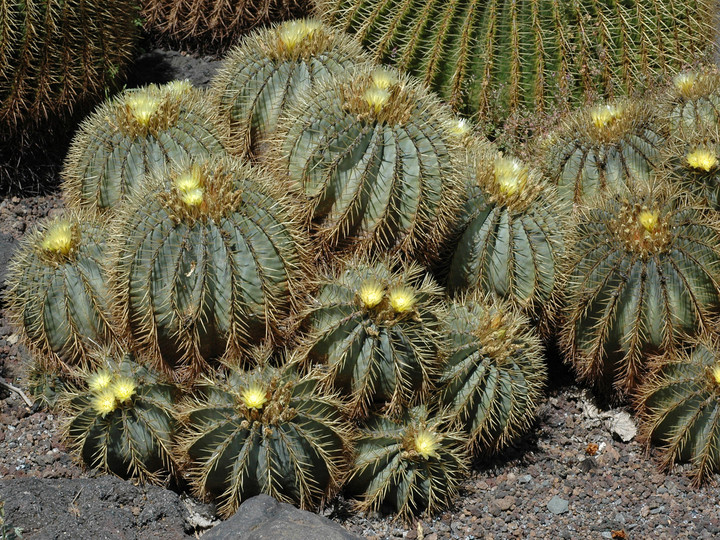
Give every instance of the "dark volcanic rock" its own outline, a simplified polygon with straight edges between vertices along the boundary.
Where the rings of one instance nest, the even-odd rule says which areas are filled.
[[[178,495],[171,491],[153,486],[138,487],[130,483],[111,476],[105,476],[95,479],[45,479],[29,478],[0,480],[0,501],[4,501],[5,519],[10,526],[23,529],[23,538],[42,539],[70,538],[99,540],[120,539],[128,540],[137,539],[148,540],[152,538],[172,540],[190,538],[185,532],[185,511]]]
[[[260,495],[245,501],[231,518],[212,529],[203,536],[203,540],[234,540],[238,539],[249,540],[355,540],[359,538],[347,531],[337,524],[319,515],[298,509],[286,503],[282,503],[266,495]]]
[[[3,289],[6,276],[6,270],[7,264],[15,248],[16,244],[13,237],[11,235],[0,232],[0,289]]]

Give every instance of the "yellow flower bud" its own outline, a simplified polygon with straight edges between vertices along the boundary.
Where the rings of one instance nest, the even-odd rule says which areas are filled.
[[[655,229],[657,227],[659,215],[658,212],[642,211],[639,215],[638,219],[641,224],[645,229],[648,232],[652,233]]]
[[[125,403],[129,401],[135,393],[137,387],[136,383],[132,378],[124,377],[119,377],[112,385],[112,391],[116,399],[120,403]]]
[[[246,407],[256,409],[261,409],[267,400],[267,391],[260,386],[254,385],[246,388],[242,391],[241,398]]]
[[[508,196],[512,195],[523,188],[527,182],[529,174],[529,168],[520,161],[515,159],[498,157],[495,162],[494,172],[496,183],[501,192]]]
[[[321,22],[312,20],[308,21],[298,20],[296,21],[289,21],[282,24],[278,29],[278,37],[287,50],[291,52],[304,40],[321,27]]]
[[[191,168],[176,178],[175,185],[178,190],[185,194],[196,189],[202,188],[202,173],[200,167],[194,163]]]
[[[181,198],[182,202],[189,206],[198,206],[203,203],[204,197],[204,190],[201,188],[194,188],[182,193]]]
[[[601,130],[611,125],[623,115],[623,107],[615,105],[606,104],[594,107],[590,112],[591,119],[595,127],[599,130]]]
[[[370,280],[363,283],[360,289],[359,294],[360,299],[366,308],[373,308],[381,302],[384,296],[384,288],[380,284],[373,280]]]
[[[673,84],[679,93],[681,95],[685,97],[691,96],[694,87],[698,79],[697,73],[691,72],[686,72],[676,75],[673,79]]]
[[[144,126],[148,126],[153,117],[160,107],[161,103],[161,100],[155,97],[139,92],[134,95],[129,96],[126,100],[126,103],[133,117],[138,124]]]
[[[93,406],[97,413],[101,414],[103,417],[116,409],[117,403],[115,395],[112,390],[108,389],[93,397]]]
[[[688,164],[691,168],[703,170],[708,172],[718,166],[718,159],[715,153],[703,148],[699,148],[685,155]]]
[[[44,234],[41,246],[43,250],[58,253],[64,255],[68,255],[72,249],[73,245],[73,233],[71,224],[66,221],[60,221],[49,228]]]
[[[110,373],[105,370],[100,370],[90,375],[87,380],[88,387],[90,391],[95,392],[99,392],[108,388],[112,380]]]
[[[426,460],[432,458],[430,457],[438,458],[437,450],[439,446],[439,440],[437,436],[431,432],[426,430],[422,430],[416,434],[414,440],[415,450]]]
[[[389,301],[392,308],[395,312],[400,313],[406,312],[412,310],[416,302],[416,298],[412,289],[405,287],[398,287],[390,291],[389,296]]]
[[[364,92],[363,97],[370,107],[374,110],[377,115],[390,98],[390,93],[388,90],[372,86]]]
[[[386,90],[398,82],[397,76],[391,72],[381,68],[377,68],[372,73],[372,81],[375,88]]]

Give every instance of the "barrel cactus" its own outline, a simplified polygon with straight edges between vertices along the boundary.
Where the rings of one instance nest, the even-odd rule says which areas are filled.
[[[605,387],[612,383],[619,393],[633,391],[646,372],[648,354],[671,350],[683,336],[699,333],[710,326],[720,307],[720,232],[709,210],[657,185],[654,191],[645,190],[608,200],[602,207],[584,210],[579,216],[568,248],[567,281],[565,288],[565,321],[561,334],[561,343],[581,378]]]
[[[50,370],[68,370],[74,366],[83,366],[93,363],[88,353],[98,344],[111,342],[115,335],[111,313],[107,263],[108,256],[106,226],[94,220],[87,212],[67,212],[61,216],[43,221],[38,228],[24,238],[9,263],[6,298],[11,323],[19,329],[24,341],[37,358],[39,365]]]
[[[161,375],[143,365],[147,361],[135,357],[124,348],[120,350],[105,349],[96,353],[95,367],[79,372],[83,384],[63,390],[59,399],[68,417],[65,429],[65,435],[72,453],[89,466],[113,473],[124,478],[133,477],[145,481],[160,483],[176,470],[171,455],[175,426],[173,411],[176,388]]]
[[[442,312],[442,291],[417,264],[406,265],[395,271],[392,259],[373,264],[357,259],[346,262],[343,269],[319,279],[319,291],[304,314],[307,334],[302,343],[310,362],[327,364],[326,383],[348,395],[349,414],[354,417],[366,416],[373,403],[387,404],[388,410],[393,412],[410,404],[421,402],[428,397],[438,370],[441,343],[438,328]]]
[[[720,209],[720,144],[714,141],[720,140],[720,134],[716,134],[711,138],[702,137],[676,140],[671,144],[663,163],[658,172],[663,179],[698,198],[705,204],[716,210]]]
[[[672,80],[672,84],[661,97],[660,104],[661,116],[667,120],[670,131],[674,136],[682,137],[709,129],[715,129],[720,119],[720,74],[715,67],[697,70],[685,71],[676,75]]]
[[[639,389],[638,405],[641,411],[641,434],[647,443],[653,442],[661,448],[662,464],[665,469],[670,469],[676,461],[688,461],[692,464],[694,484],[698,485],[710,478],[713,473],[720,472],[720,346],[716,339],[705,336],[695,341],[690,349],[658,357],[653,360],[654,368],[652,374]]]
[[[475,293],[452,303],[444,320],[443,330],[448,336],[447,360],[439,384],[441,402],[455,426],[467,434],[467,445],[474,454],[489,453],[499,450],[527,431],[534,419],[535,412],[542,397],[547,375],[539,336],[529,325],[529,321],[505,302]]]
[[[251,34],[230,52],[221,69],[212,81],[211,91],[212,101],[219,112],[220,120],[229,126],[234,152],[261,155],[268,139],[274,134],[280,114],[297,101],[299,95],[316,87],[321,80],[332,77],[347,78],[353,66],[364,60],[364,52],[357,42],[345,34],[332,30],[317,20],[301,19],[283,23]]]
[[[464,444],[464,435],[460,432],[447,429],[447,418],[430,414],[426,407],[419,406],[409,410],[401,419],[394,420],[388,417],[373,417],[360,429],[355,447],[356,455],[346,493],[359,498],[358,509],[365,511],[378,511],[383,506],[393,507],[399,518],[407,522],[424,511],[431,515],[446,508],[456,499],[460,484],[467,472],[467,455]]]
[[[335,395],[320,392],[316,372],[300,378],[292,362],[275,369],[266,361],[259,364],[254,370],[246,372],[231,364],[226,375],[203,379],[198,385],[194,397],[180,406],[179,416],[184,426],[179,445],[179,457],[186,465],[187,475],[196,494],[204,498],[212,496],[218,499],[218,512],[224,516],[230,516],[243,500],[261,493],[270,495],[281,501],[297,504],[302,508],[312,507],[335,492],[343,481],[347,470],[347,455],[351,430],[342,417],[342,404]]]
[[[292,202],[262,173],[237,160],[225,157],[199,161],[181,162],[150,177],[146,189],[138,192],[123,207],[114,229],[114,290],[119,320],[142,347],[162,359],[161,366],[174,372],[179,379],[190,379],[207,368],[207,362],[227,354],[231,355],[265,339],[272,339],[278,335],[281,323],[293,306],[295,296],[306,276],[305,235],[294,220],[295,210]]]
[[[101,210],[112,210],[137,187],[141,185],[149,172],[154,168],[192,157],[200,158],[224,153],[225,136],[223,130],[215,124],[215,113],[207,104],[203,91],[196,89],[187,81],[175,81],[162,86],[150,85],[140,89],[128,90],[100,106],[93,114],[84,121],[74,139],[63,171],[65,200],[69,206]]]
[[[117,87],[122,80],[122,74],[131,56],[139,33],[135,23],[138,11],[134,0],[85,1],[29,0],[21,2],[5,2],[0,5],[0,131],[3,135],[36,127],[46,121],[67,119],[73,111],[86,107],[103,96],[108,88]]]
[[[455,132],[457,124],[436,99],[415,82],[391,70],[365,68],[346,81],[333,81],[311,93],[284,117],[278,139],[279,170],[307,197],[316,233],[321,244],[333,248],[353,248],[359,250],[397,250],[420,257],[430,257],[448,232],[449,224],[458,206],[463,184],[457,172],[460,139]]]
[[[475,173],[466,181],[466,199],[456,225],[456,241],[453,245],[448,274],[448,287],[452,292],[480,289],[508,299],[517,306],[530,312],[547,312],[555,286],[557,270],[563,250],[564,217],[570,210],[558,198],[555,188],[547,183],[539,172],[517,159],[482,150],[475,150]]]
[[[632,185],[646,183],[659,163],[666,139],[665,129],[656,121],[648,104],[636,100],[624,99],[607,102],[581,109],[567,119],[541,143],[541,153],[546,175],[557,184],[559,194],[564,200],[585,204],[593,198],[618,192]]]
[[[494,115],[500,120],[512,113],[587,101],[588,97],[610,97],[653,84],[658,75],[676,72],[686,62],[709,50],[715,35],[713,16],[716,7],[711,0],[698,0],[680,3],[672,0],[611,2],[581,0],[565,4],[552,0],[536,0],[524,2],[462,2],[438,0],[415,2],[404,0],[316,0],[318,12],[330,23],[356,34],[378,60],[386,61],[419,77],[444,99],[469,114]]]

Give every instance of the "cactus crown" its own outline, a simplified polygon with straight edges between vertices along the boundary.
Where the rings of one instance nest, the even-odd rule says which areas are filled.
[[[180,96],[189,83],[185,82],[178,82],[174,84],[161,86],[151,85],[135,90],[125,92],[118,99],[116,116],[110,120],[125,135],[133,138],[142,137],[165,130],[174,125],[178,119],[182,102]]]
[[[640,254],[643,258],[647,258],[651,253],[661,253],[666,250],[672,239],[668,213],[658,203],[644,202],[626,202],[622,203],[620,208],[609,224],[609,229],[616,238],[622,242],[626,251]]]
[[[483,191],[489,202],[508,207],[513,211],[520,212],[526,210],[531,203],[536,200],[546,186],[540,173],[518,159],[511,157],[506,157],[499,153],[493,158],[485,152],[478,156],[476,170],[478,184]]]
[[[293,389],[296,383],[292,378],[283,377],[283,372],[269,366],[265,366],[261,363],[259,368],[251,372],[245,377],[232,381],[231,390],[234,395],[235,409],[236,413],[250,425],[256,422],[266,426],[275,425],[289,421],[295,416],[296,412],[290,405]]]
[[[637,119],[641,117],[639,109],[633,101],[625,100],[627,101],[617,101],[600,104],[590,108],[587,112],[587,130],[588,134],[592,139],[602,143],[606,143],[616,141],[620,139],[632,129]]]
[[[415,316],[415,309],[418,298],[414,287],[405,283],[399,282],[392,285],[387,285],[372,277],[370,277],[361,283],[356,292],[356,304],[378,323],[383,324],[390,324],[406,318]],[[417,272],[414,268],[410,273],[410,279],[414,279]]]
[[[711,383],[717,391],[720,391],[720,364],[717,364],[711,369],[710,374],[711,375],[710,379]]]
[[[278,62],[293,61],[300,59],[307,60],[326,50],[333,39],[330,31],[320,20],[307,18],[283,22],[275,27],[261,44],[264,54]]]
[[[431,430],[427,429],[414,429],[410,428],[406,434],[406,438],[402,445],[411,457],[415,454],[420,458],[427,460],[431,458],[439,458],[438,451],[441,439],[439,435]]]
[[[401,79],[396,71],[382,68],[377,68],[371,72],[359,75],[341,87],[341,94],[344,101],[344,109],[362,118],[392,125],[402,125],[410,119],[412,112],[416,107],[420,96],[409,86],[405,80]]]
[[[40,249],[40,253],[44,258],[59,262],[65,260],[70,257],[77,247],[80,241],[80,231],[78,225],[66,219],[60,219],[49,224],[42,234],[42,238],[39,245]]]
[[[682,101],[692,101],[708,95],[717,88],[718,80],[718,75],[716,71],[712,70],[706,71],[688,71],[677,74],[672,80],[672,86],[671,93],[678,99]]]

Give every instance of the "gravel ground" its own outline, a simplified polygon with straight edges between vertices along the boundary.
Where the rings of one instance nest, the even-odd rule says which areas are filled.
[[[525,438],[493,460],[474,463],[473,476],[465,482],[455,508],[441,515],[408,526],[383,516],[369,516],[352,513],[347,502],[340,498],[329,505],[323,513],[358,535],[376,539],[403,538],[432,540],[454,538],[715,538],[720,536],[720,492],[715,484],[696,489],[691,487],[683,465],[668,475],[658,471],[657,462],[635,439],[623,443],[611,428],[613,421],[624,421],[631,434],[634,427],[622,410],[598,410],[588,392],[573,385],[568,373],[556,365],[547,401],[540,407],[536,428]],[[38,477],[43,478],[82,478],[96,475],[74,464],[66,453],[58,432],[60,419],[46,411],[28,408],[17,394],[0,389],[0,478]],[[0,235],[7,251],[39,218],[61,211],[62,204],[58,196],[52,194],[43,197],[11,198],[0,202]],[[27,353],[4,318],[0,318],[0,374],[6,382],[23,387]]]

